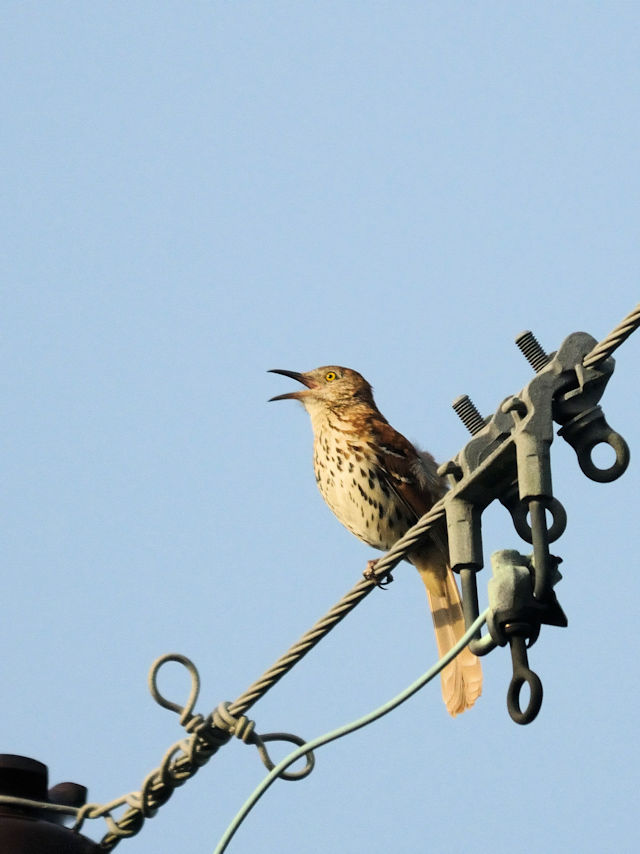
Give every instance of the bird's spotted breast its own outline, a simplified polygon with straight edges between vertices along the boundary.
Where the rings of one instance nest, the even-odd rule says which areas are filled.
[[[360,539],[375,548],[387,550],[402,536],[415,521],[390,489],[378,466],[375,454],[361,439],[354,441],[349,435],[334,429],[317,431],[314,444],[314,468],[317,483],[325,501],[341,523]]]

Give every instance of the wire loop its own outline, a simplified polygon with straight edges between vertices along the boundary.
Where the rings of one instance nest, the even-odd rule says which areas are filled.
[[[161,706],[180,715],[180,724],[185,727],[190,722],[200,689],[200,677],[196,665],[187,657],[178,653],[169,653],[160,657],[152,664],[148,678],[149,689],[153,699]],[[158,688],[157,681],[159,670],[168,662],[175,662],[182,665],[188,671],[191,678],[191,690],[187,701],[184,706],[169,700],[164,697]]]
[[[267,733],[260,736],[255,730],[255,723],[243,715],[236,718],[229,710],[231,703],[223,702],[217,707],[212,716],[213,724],[220,729],[224,729],[232,735],[246,743],[255,745],[266,768],[271,771],[275,766],[269,755],[265,743],[273,741],[286,741],[301,746],[306,743],[304,739],[294,734],[282,732]],[[315,764],[314,755],[310,750],[306,755],[307,762],[304,768],[299,771],[289,772],[283,771],[281,775],[282,779],[293,781],[302,779],[310,774]]]
[[[275,732],[264,734],[259,738],[263,744],[257,744],[263,763],[268,770],[272,771],[276,766],[270,757],[264,745],[264,742],[277,741],[286,741],[297,745],[301,747],[306,743],[305,739],[290,733]],[[310,774],[315,765],[315,756],[310,748],[305,754],[306,760],[306,765],[298,771],[287,771],[283,770],[279,775],[281,779],[289,781],[295,781],[303,779]]]

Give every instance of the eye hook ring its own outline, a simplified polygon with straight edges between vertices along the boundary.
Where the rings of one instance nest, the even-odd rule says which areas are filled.
[[[511,651],[513,670],[513,675],[507,691],[507,706],[510,717],[518,724],[524,725],[533,721],[539,713],[543,698],[543,689],[541,681],[537,674],[529,668],[526,643],[526,636],[522,634],[512,634],[509,641]],[[521,690],[525,683],[529,685],[530,693],[529,702],[523,711],[520,702],[520,696]],[[517,631],[517,627],[512,625],[512,631]]]
[[[605,483],[613,481],[622,475],[627,469],[630,459],[630,451],[627,443],[621,435],[613,430],[608,430],[606,433],[583,445],[577,450],[578,462],[581,469],[585,475],[596,482]],[[592,455],[593,449],[601,444],[605,444],[612,448],[616,455],[616,459],[610,467],[600,468],[594,463]]]
[[[555,497],[545,499],[545,509],[548,510],[552,517],[552,522],[547,531],[547,537],[549,543],[556,541],[565,531],[567,523],[567,514],[561,502]],[[509,508],[516,531],[521,538],[529,544],[533,544],[533,535],[531,526],[527,520],[528,508],[523,502],[519,502],[514,506]]]

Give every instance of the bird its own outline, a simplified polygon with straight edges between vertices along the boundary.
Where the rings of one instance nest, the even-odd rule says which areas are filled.
[[[316,482],[326,503],[341,523],[359,539],[374,548],[386,551],[416,523],[446,492],[446,484],[432,455],[418,449],[388,422],[376,405],[371,386],[358,371],[339,366],[324,366],[305,372],[276,369],[269,371],[297,380],[305,388],[271,397],[270,401],[292,399],[301,403],[310,416],[314,439],[313,459]],[[406,557],[416,567],[425,586],[432,616],[439,656],[444,655],[464,635],[465,627],[459,590],[449,564],[445,530],[431,533],[431,539],[419,542]],[[441,673],[442,696],[448,712],[454,717],[472,707],[482,691],[482,670],[478,658],[466,647]]]

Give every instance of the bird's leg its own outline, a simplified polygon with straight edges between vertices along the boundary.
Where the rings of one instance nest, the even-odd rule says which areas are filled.
[[[384,589],[394,580],[390,569],[385,575],[384,575],[379,578],[375,576],[375,567],[377,564],[379,559],[372,559],[367,562],[367,567],[363,574],[366,579],[374,582],[379,588]]]

